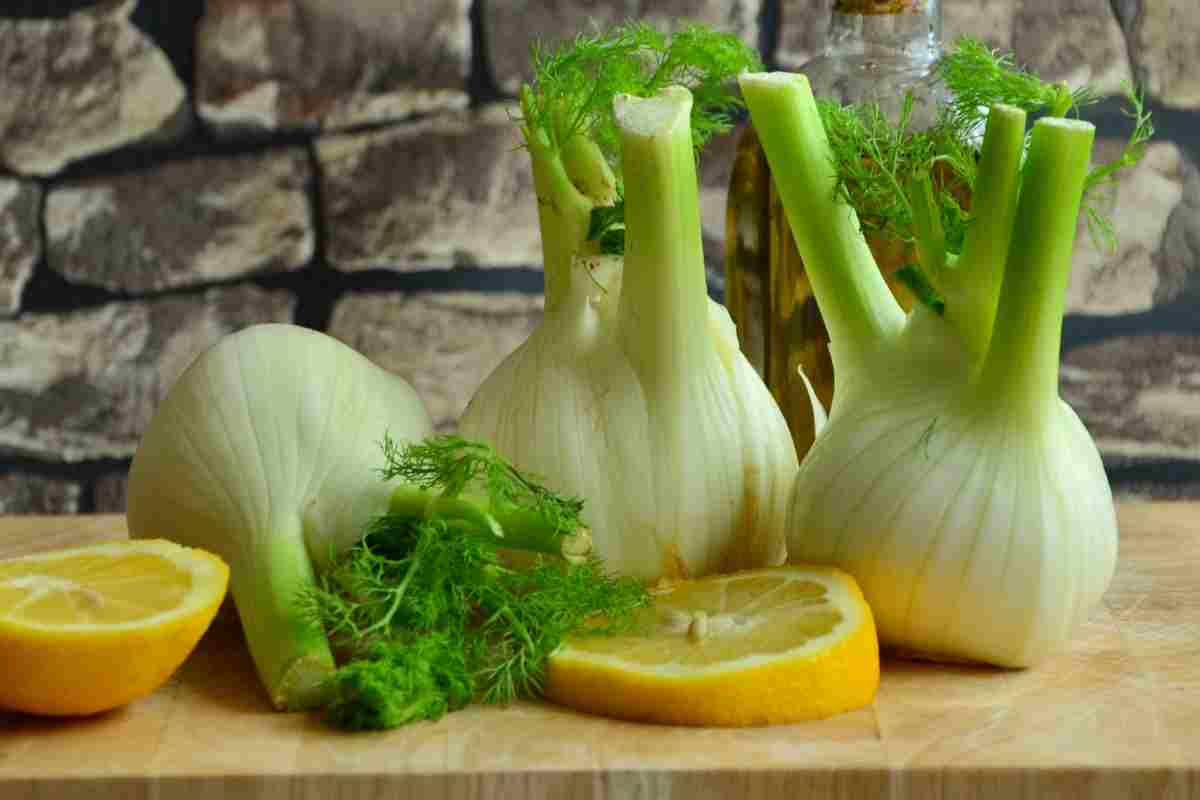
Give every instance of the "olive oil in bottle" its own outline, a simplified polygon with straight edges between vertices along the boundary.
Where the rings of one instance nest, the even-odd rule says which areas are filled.
[[[729,188],[726,218],[726,304],[736,324],[742,349],[764,380],[782,410],[801,459],[811,445],[815,434],[809,395],[799,372],[801,368],[827,410],[832,402],[834,382],[828,335],[772,180],[767,161],[752,127],[748,124],[738,142]],[[875,103],[895,123],[909,97],[909,130],[915,130],[934,124],[938,92],[932,73],[941,52],[941,16],[939,0],[833,0],[823,53],[799,69],[809,78],[815,96],[845,103]],[[870,235],[867,240],[895,296],[907,310],[914,299],[893,273],[914,259],[908,245],[894,237]]]

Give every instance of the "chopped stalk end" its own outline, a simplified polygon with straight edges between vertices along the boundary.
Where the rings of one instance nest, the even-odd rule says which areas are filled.
[[[795,84],[807,87],[811,93],[811,86],[808,79],[804,74],[779,71],[772,72],[744,73],[737,79],[744,92],[748,88],[769,90],[783,86]]]
[[[1084,120],[1064,117],[1043,117],[1036,122],[1034,128],[1036,137],[1038,129],[1058,129],[1075,136],[1086,136],[1090,138],[1094,136],[1094,125]],[[1067,142],[1063,141],[1058,144],[1070,146]]]
[[[320,705],[320,687],[334,670],[334,659],[324,630],[307,616],[301,599],[316,583],[299,519],[291,519],[259,537],[264,549],[242,555],[238,570],[231,575],[231,592],[235,601],[248,647],[262,682],[272,702],[277,708],[293,710]]]
[[[308,710],[323,707],[328,702],[330,694],[330,680],[333,676],[335,667],[332,657],[327,653],[306,655],[296,660],[286,669],[280,682],[272,694],[272,701],[277,709],[291,711]]]
[[[689,124],[692,102],[691,93],[685,88],[678,85],[665,88],[655,96],[644,98],[626,94],[617,96],[614,102],[614,111],[619,128],[625,136],[652,137],[662,135],[676,126]]]
[[[593,541],[590,530],[586,528],[581,528],[572,534],[564,536],[562,540],[561,551],[562,556],[568,563],[575,564],[585,562],[593,555]]]

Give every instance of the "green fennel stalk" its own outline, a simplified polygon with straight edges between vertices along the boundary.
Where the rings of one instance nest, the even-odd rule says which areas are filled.
[[[1033,127],[1028,164],[1021,166],[1026,114],[1016,107],[996,105],[988,117],[975,185],[973,223],[967,229],[961,255],[947,253],[933,213],[917,214],[917,251],[929,280],[946,299],[945,312],[975,369],[1010,359],[1023,371],[1035,354],[1015,346],[1032,323],[1039,331],[1037,347],[1053,352],[1055,377],[1057,373],[1057,332],[1052,339],[1046,331],[1061,329],[1062,299],[1074,238],[1074,227],[1087,174],[1094,128],[1090,124],[1045,117]],[[860,354],[899,334],[903,327],[904,315],[884,283],[859,227],[857,215],[843,194],[821,188],[837,184],[836,160],[816,102],[804,76],[777,74],[743,76],[742,85],[755,125],[769,159],[800,255],[804,260],[832,340],[849,353]],[[997,312],[1002,314],[1003,339],[992,344]],[[930,200],[917,192],[916,208],[928,208]],[[1046,297],[1057,298],[1057,309],[1042,309]],[[988,366],[989,377],[1000,367]]]

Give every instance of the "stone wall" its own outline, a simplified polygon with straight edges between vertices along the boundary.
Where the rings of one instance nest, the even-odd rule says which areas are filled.
[[[603,23],[640,15],[664,26],[684,16],[729,29],[762,49],[767,62],[793,68],[813,53],[827,0],[245,0],[9,0],[0,19],[0,513],[114,511],[124,506],[124,475],[142,429],[172,381],[197,353],[221,335],[256,321],[289,320],[330,332],[413,382],[442,429],[450,429],[477,384],[536,324],[541,308],[535,205],[526,163],[508,115],[532,39],[569,35],[590,17]],[[1061,390],[1097,436],[1117,491],[1125,496],[1200,497],[1200,96],[1200,19],[1191,0],[944,0],[947,38],[964,32],[982,36],[1053,78],[1093,81],[1111,93],[1128,79],[1147,87],[1161,132],[1145,160],[1109,201],[1121,242],[1114,254],[1080,246],[1069,293]],[[724,194],[732,137],[715,142],[701,166],[706,242],[713,293],[720,297]],[[1096,111],[1101,148],[1116,147],[1125,123],[1110,102]]]

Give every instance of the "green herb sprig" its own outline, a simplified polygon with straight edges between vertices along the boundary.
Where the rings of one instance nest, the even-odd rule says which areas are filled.
[[[561,149],[572,137],[585,136],[598,144],[611,157],[615,157],[619,139],[611,108],[612,98],[621,93],[647,97],[670,85],[686,85],[693,94],[692,138],[698,149],[714,135],[729,129],[733,112],[744,104],[730,83],[744,70],[762,69],[757,53],[734,36],[700,26],[689,26],[669,35],[641,22],[632,22],[601,32],[577,35],[572,41],[551,49],[536,43],[532,53],[534,83],[522,91],[523,125],[546,132],[553,146]]]
[[[624,253],[623,194],[619,167],[619,140],[612,99],[621,93],[646,98],[671,85],[686,85],[694,96],[691,116],[692,140],[697,152],[715,135],[730,130],[734,113],[744,105],[734,87],[734,80],[741,71],[762,69],[757,53],[734,35],[699,26],[688,26],[670,35],[641,22],[632,22],[603,31],[578,35],[570,42],[551,48],[536,43],[532,54],[534,81],[521,90],[522,122],[527,142],[531,136],[542,136],[551,150],[561,153],[584,140],[598,148],[610,168],[601,170],[594,164],[585,171],[613,192],[593,209],[586,237],[601,254]]]
[[[373,520],[355,548],[335,560],[300,601],[307,617],[322,626],[345,661],[330,682],[326,718],[336,726],[356,730],[389,728],[422,719],[435,719],[470,702],[501,703],[540,695],[547,659],[569,633],[603,634],[630,625],[636,611],[650,601],[639,582],[609,575],[595,558],[568,559],[549,553],[582,533],[582,501],[558,495],[500,458],[490,446],[447,435],[403,447],[385,438],[383,478],[406,480],[393,502],[393,512]],[[512,567],[502,556],[508,548],[534,552],[532,566]],[[460,513],[462,502],[470,503],[475,513]],[[413,491],[430,495],[414,504]]]
[[[1017,66],[1010,55],[963,36],[935,68],[935,78],[947,97],[938,107],[934,124],[923,131],[913,128],[913,98],[909,93],[896,120],[890,120],[877,104],[844,105],[823,99],[817,104],[829,138],[838,177],[835,190],[857,210],[863,231],[925,247],[929,252],[948,253],[951,259],[960,252],[972,219],[968,200],[974,187],[978,140],[991,105],[1013,105],[1030,114],[1075,115],[1100,99],[1092,87],[1069,88],[1065,83],[1048,82]],[[1128,114],[1134,127],[1120,154],[1111,161],[1093,166],[1085,182],[1083,209],[1093,241],[1110,250],[1116,245],[1111,222],[1096,204],[1096,191],[1113,184],[1120,173],[1138,163],[1154,130],[1141,94],[1129,84],[1124,86]],[[913,290],[917,300],[942,313],[944,301],[916,263],[905,265],[900,279]],[[929,234],[937,237],[937,243],[920,241]]]

